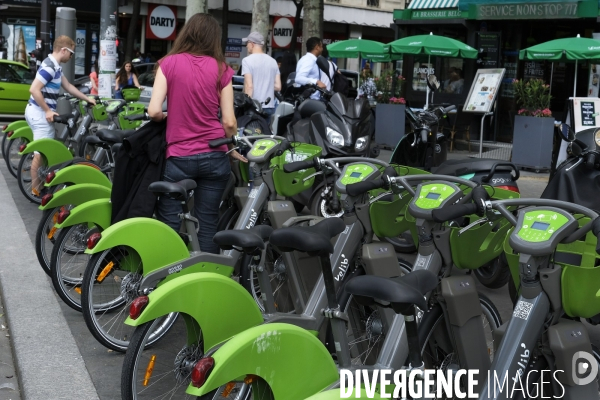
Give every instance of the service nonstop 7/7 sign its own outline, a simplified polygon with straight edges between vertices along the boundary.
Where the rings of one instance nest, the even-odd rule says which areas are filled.
[[[176,7],[153,4],[148,4],[148,12],[146,32],[146,37],[149,39],[170,40],[174,40],[176,37],[177,15],[177,11]]]

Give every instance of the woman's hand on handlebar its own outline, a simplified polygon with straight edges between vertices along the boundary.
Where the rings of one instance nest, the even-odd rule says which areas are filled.
[[[243,156],[235,150],[231,150],[229,153],[229,155],[232,159],[247,163],[248,162],[247,158]]]

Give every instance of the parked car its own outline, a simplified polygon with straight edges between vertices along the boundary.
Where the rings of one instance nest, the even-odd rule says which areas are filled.
[[[35,76],[31,70],[25,65],[21,63],[7,60],[0,60],[0,116],[19,116],[24,115],[26,105],[30,96],[29,89]]]

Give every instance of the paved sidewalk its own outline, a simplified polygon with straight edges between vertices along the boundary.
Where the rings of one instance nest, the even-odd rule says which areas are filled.
[[[26,400],[35,399],[45,400],[56,399],[91,400],[98,399],[97,393],[76,343],[54,294],[52,284],[39,266],[34,248],[3,176],[0,172],[0,219],[3,223],[3,227],[0,231],[0,241],[3,245],[0,254],[0,284],[5,316],[7,320],[15,358],[16,372],[21,390],[21,398]],[[6,350],[0,343],[0,361],[11,358],[10,349]],[[3,330],[0,334],[5,335]]]

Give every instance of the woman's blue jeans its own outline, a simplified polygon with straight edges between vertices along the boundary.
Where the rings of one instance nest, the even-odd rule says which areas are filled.
[[[192,179],[198,184],[194,192],[194,215],[199,221],[198,240],[202,251],[218,254],[220,249],[213,241],[218,221],[220,203],[231,172],[228,154],[222,152],[210,152],[184,157],[171,157],[167,158],[163,180],[170,182],[176,182],[186,179]],[[182,213],[182,206],[180,202],[166,196],[161,196],[158,202],[156,215],[159,220],[165,223],[178,232],[182,222],[178,215]]]

